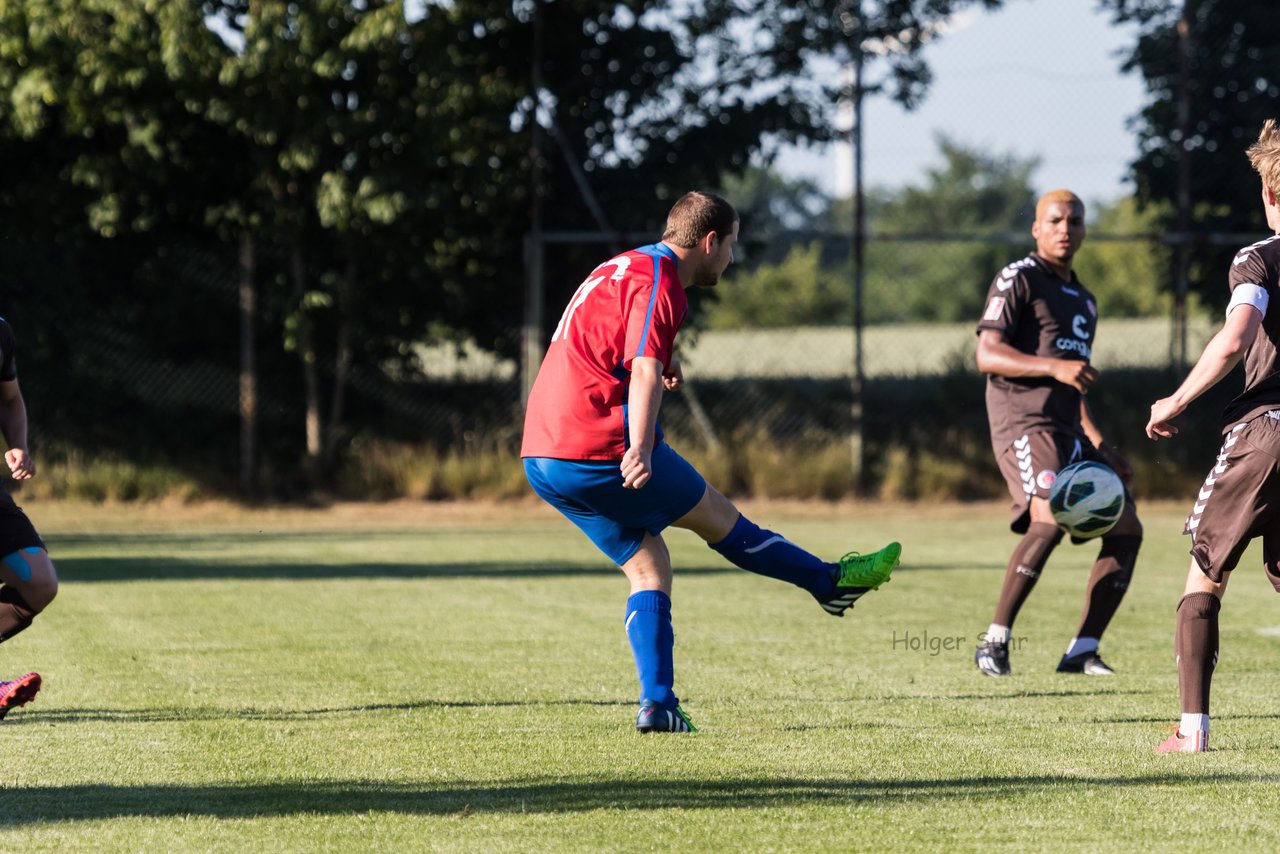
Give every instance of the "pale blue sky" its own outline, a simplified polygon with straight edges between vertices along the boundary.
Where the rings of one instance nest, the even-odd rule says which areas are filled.
[[[866,183],[893,186],[919,182],[924,169],[939,162],[934,136],[941,131],[964,143],[998,153],[1039,156],[1042,164],[1032,178],[1037,192],[1061,186],[1073,189],[1088,202],[1111,200],[1128,192],[1123,180],[1128,164],[1137,155],[1135,139],[1124,123],[1139,111],[1144,100],[1141,78],[1120,72],[1121,52],[1133,44],[1133,27],[1115,28],[1090,0],[1012,0],[995,12],[973,11],[958,17],[949,33],[924,50],[935,79],[924,102],[909,114],[883,96],[866,100],[864,175]],[[848,146],[832,146],[827,149],[785,152],[778,165],[785,174],[812,176],[827,192],[848,194],[851,170]],[[871,66],[868,82],[876,80],[878,68]]]

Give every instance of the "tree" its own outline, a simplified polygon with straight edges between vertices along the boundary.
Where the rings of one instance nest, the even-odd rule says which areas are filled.
[[[1030,181],[1039,160],[985,152],[940,135],[935,139],[942,163],[926,170],[924,182],[892,192],[876,191],[870,205],[869,220],[873,233],[947,235],[1026,233],[1033,216],[1035,197]],[[995,272],[1025,248],[1025,244],[1008,246],[995,242],[875,242],[868,252],[867,301],[871,322],[959,322],[977,317],[989,283]]]
[[[1114,242],[1087,240],[1084,248],[1075,258],[1072,269],[1097,297],[1099,315],[1105,318],[1169,316],[1173,298],[1167,282],[1170,260],[1168,247],[1145,240]],[[1091,219],[1090,230],[1099,233],[1122,235],[1151,235],[1158,230],[1159,212],[1151,207],[1141,211],[1133,198],[1123,198],[1112,204],[1102,206]]]
[[[991,276],[1030,242],[1030,235],[1016,246],[1004,246],[995,238],[990,242],[877,241],[874,235],[919,236],[1027,234],[1036,198],[1029,182],[1037,159],[986,153],[941,135],[936,140],[942,162],[926,171],[924,183],[894,189],[876,188],[869,195],[869,223],[873,237],[867,256],[867,315],[870,323],[967,321],[977,316]],[[847,325],[852,314],[847,267],[847,235],[851,218],[849,199],[827,200],[827,212],[816,214],[810,222],[836,225],[794,235],[801,242],[789,247],[777,240],[758,248],[759,262],[748,271],[735,273],[731,293],[709,311],[709,322],[715,329],[742,326]],[[754,185],[778,186],[782,199],[794,199],[783,210],[795,210],[807,199],[807,185],[772,176],[753,180]]]
[[[1259,182],[1242,153],[1267,119],[1275,116],[1275,103],[1280,94],[1280,39],[1274,26],[1274,4],[1260,0],[1241,2],[1222,0],[1103,0],[1117,22],[1137,24],[1141,33],[1124,67],[1142,74],[1150,98],[1135,121],[1140,152],[1132,167],[1140,202],[1156,209],[1164,228],[1178,229],[1179,159],[1186,157],[1193,230],[1200,232],[1258,233],[1264,230],[1259,209]],[[1195,248],[1191,283],[1213,294],[1215,303],[1225,301],[1223,271],[1237,245]],[[1187,74],[1180,77],[1179,20],[1186,11]],[[1185,135],[1180,123],[1179,104],[1184,96],[1187,107]]]

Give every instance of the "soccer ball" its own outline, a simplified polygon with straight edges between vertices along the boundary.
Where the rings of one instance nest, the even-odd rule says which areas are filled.
[[[1050,509],[1056,523],[1074,538],[1087,539],[1102,536],[1114,527],[1124,510],[1125,500],[1124,486],[1119,476],[1110,468],[1098,462],[1084,461],[1066,466],[1058,472],[1049,494]]]

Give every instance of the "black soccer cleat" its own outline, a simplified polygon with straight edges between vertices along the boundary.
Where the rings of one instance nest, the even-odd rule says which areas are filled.
[[[1110,676],[1115,675],[1115,671],[1103,661],[1095,650],[1081,653],[1069,657],[1064,655],[1057,667],[1057,673],[1080,673],[1093,676]]]
[[[1008,644],[1000,642],[983,640],[978,646],[975,653],[975,662],[980,671],[988,676],[997,677],[1012,675],[1009,661]]]
[[[636,722],[636,728],[639,733],[665,732],[682,733],[697,731],[685,712],[678,705],[673,709],[667,709],[655,701],[646,699],[641,701],[640,708]]]
[[[0,719],[4,718],[9,711],[33,700],[41,687],[41,676],[37,673],[29,673],[11,681],[0,681]]]

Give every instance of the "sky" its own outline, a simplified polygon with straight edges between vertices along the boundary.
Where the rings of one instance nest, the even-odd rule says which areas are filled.
[[[1060,186],[1072,189],[1088,203],[1113,200],[1130,192],[1123,178],[1136,153],[1135,135],[1126,130],[1126,120],[1138,113],[1145,97],[1140,76],[1120,72],[1124,54],[1137,35],[1133,27],[1116,28],[1091,0],[1009,0],[999,11],[966,11],[952,21],[951,30],[923,52],[935,78],[922,104],[909,113],[883,95],[864,100],[864,183],[892,187],[920,183],[925,169],[940,163],[935,137],[940,131],[961,143],[997,154],[1040,157],[1041,165],[1032,178],[1037,193]],[[811,177],[830,194],[849,195],[852,170],[850,146],[838,144],[819,149],[787,149],[776,164],[785,175]],[[871,64],[865,80],[874,84],[881,69]]]

